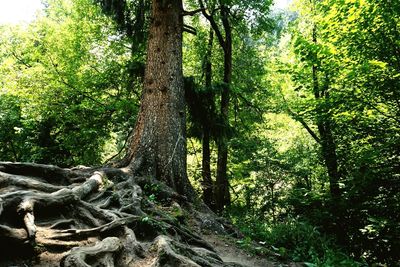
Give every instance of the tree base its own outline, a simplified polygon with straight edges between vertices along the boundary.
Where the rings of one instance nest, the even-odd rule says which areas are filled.
[[[214,215],[201,203],[197,209],[182,196],[160,182],[146,177],[135,177],[123,169],[111,168],[92,169],[88,168],[62,169],[55,166],[6,162],[0,164],[0,247],[3,248],[0,254],[0,266],[18,262],[23,266],[162,266],[232,266],[232,264],[224,263],[212,247],[190,228],[195,225],[199,228],[207,228],[214,232],[225,233],[231,229]]]

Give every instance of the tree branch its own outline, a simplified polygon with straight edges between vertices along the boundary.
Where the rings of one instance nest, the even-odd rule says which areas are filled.
[[[301,116],[295,113],[288,107],[289,115],[290,113],[291,117],[297,121],[302,124],[302,125],[313,138],[317,143],[321,144],[321,140],[313,130],[312,130]]]
[[[83,96],[104,107],[106,107],[106,105],[85,93],[80,90],[73,85],[66,81],[65,80],[62,73],[61,74],[58,68],[57,69],[57,64],[55,64],[53,60],[50,56],[48,57],[55,71],[59,76],[59,81],[68,87],[78,92]]]
[[[15,59],[28,68],[30,68],[33,66],[31,65],[21,58],[15,51],[11,50],[10,51],[11,53]]]
[[[248,107],[253,108],[262,118],[263,112],[263,110],[256,106],[243,96],[241,93],[237,92],[236,95],[243,100]]]
[[[207,9],[205,9],[203,0],[198,0],[202,11],[203,16],[210,22],[211,26],[216,34],[216,35],[221,46],[222,46],[224,50],[226,46],[226,43],[222,34],[213,16],[215,9],[211,12],[211,15],[206,12]]]
[[[184,24],[183,27],[183,31],[186,32],[191,33],[189,34],[197,35],[197,32],[195,28],[191,26]]]
[[[308,125],[302,117],[298,114],[292,111],[289,106],[281,90],[281,95],[285,104],[286,104],[286,108],[290,116],[295,120],[301,123],[302,125],[313,138],[318,144],[321,144],[321,140],[318,136]]]
[[[204,8],[200,8],[192,11],[189,11],[183,10],[182,15],[185,16],[192,16],[198,13],[205,11],[205,9]]]

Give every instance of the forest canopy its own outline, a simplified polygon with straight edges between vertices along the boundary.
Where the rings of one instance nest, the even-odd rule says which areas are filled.
[[[398,266],[400,262],[400,2],[371,0],[294,0],[286,10],[276,9],[270,0],[247,1],[243,0],[185,0],[179,13],[172,13],[171,1],[119,0],[45,0],[43,9],[33,21],[24,24],[0,25],[0,161],[50,164],[69,169],[79,165],[95,167],[127,167],[145,177],[152,176],[190,201],[205,203],[210,210],[234,224],[243,234],[236,244],[252,253],[277,257],[281,261],[303,262],[307,266]],[[161,187],[154,180],[151,185],[141,185],[146,199],[155,206],[164,202],[157,195]],[[167,21],[159,18],[175,18]]]

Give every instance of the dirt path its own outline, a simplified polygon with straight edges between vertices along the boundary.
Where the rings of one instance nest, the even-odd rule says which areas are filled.
[[[215,248],[219,255],[223,260],[225,262],[230,263],[234,263],[248,267],[296,267],[305,266],[300,263],[289,263],[275,262],[270,260],[265,257],[258,256],[256,255],[252,255],[244,250],[238,247],[234,242],[234,241],[227,238],[216,235],[203,235],[202,237]]]

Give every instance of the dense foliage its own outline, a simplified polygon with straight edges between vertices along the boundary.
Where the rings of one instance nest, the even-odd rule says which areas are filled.
[[[0,72],[2,84],[1,93],[1,128],[4,132],[1,136],[1,160],[30,161],[69,166],[80,164],[97,164],[104,160],[105,154],[115,151],[107,151],[106,143],[115,143],[116,135],[124,141],[137,109],[138,90],[137,81],[131,78],[131,65],[137,61],[126,46],[126,41],[118,34],[111,20],[104,16],[99,9],[89,1],[49,1],[45,13],[29,25],[1,26],[1,67]]]
[[[185,17],[185,29],[194,34],[184,33],[184,70],[188,107],[188,149],[189,175],[200,195],[204,193],[204,164],[209,164],[210,187],[215,187],[219,143],[227,141],[229,150],[227,163],[231,204],[222,213],[238,225],[246,236],[241,245],[248,247],[252,239],[262,245],[255,252],[260,253],[272,250],[287,259],[307,262],[308,266],[356,266],[374,264],[399,265],[400,258],[400,162],[400,2],[369,0],[324,0],[300,1],[293,3],[291,11],[270,11],[270,1],[236,1],[204,1],[210,13],[197,12]],[[64,166],[101,164],[121,151],[134,122],[139,102],[142,81],[148,7],[145,1],[47,0],[44,12],[28,25],[0,25],[0,160],[48,163]],[[232,75],[229,85],[225,82],[224,48],[217,38],[227,38],[227,32],[216,33],[216,29],[223,29],[228,20],[231,29]],[[227,85],[230,93],[229,112],[225,114],[219,106]],[[205,135],[209,144],[209,161],[203,162]],[[186,1],[185,7],[192,10],[199,8],[199,1]],[[215,21],[212,28],[209,16]]]

